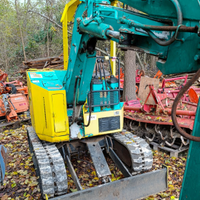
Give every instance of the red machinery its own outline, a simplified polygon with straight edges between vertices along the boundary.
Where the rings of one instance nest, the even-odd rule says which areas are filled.
[[[18,114],[23,112],[28,111],[28,91],[27,86],[23,86],[23,85],[24,84],[17,80],[12,82],[6,82],[6,80],[8,76],[6,73],[1,70],[0,71],[0,117],[6,117],[7,121],[11,121],[13,119],[18,119]]]
[[[175,99],[170,97],[165,93],[157,93],[152,85],[149,85],[149,93],[144,103],[139,100],[134,100],[125,102],[124,111],[125,122],[126,126],[139,136],[145,138],[150,142],[154,141],[155,142],[161,145],[173,146],[180,149],[184,146],[188,145],[188,141],[175,130],[171,117],[172,106]],[[179,125],[184,128],[189,134],[193,128],[194,121],[197,105],[197,104],[182,100],[179,104],[178,108],[176,112]],[[150,104],[146,104],[148,99],[152,95],[154,103]]]
[[[169,96],[168,97],[172,98],[176,98],[177,95],[182,87],[186,84],[188,76],[187,74],[186,76],[173,78],[167,79],[163,79],[162,84],[160,89],[158,89],[158,93],[165,93]],[[177,80],[184,80],[184,83],[180,86],[178,87],[174,81],[176,81]],[[189,101],[188,95],[186,94],[185,93],[182,99],[182,100]]]
[[[139,84],[141,79],[141,76],[144,76],[145,74],[143,70],[141,70],[137,69],[136,72],[136,79],[135,77],[136,81],[136,84]]]
[[[136,72],[136,77],[135,78],[136,84],[139,84],[141,79],[141,76],[144,76],[144,71],[142,70],[137,69]],[[124,84],[124,73],[122,72],[122,68],[120,68],[120,88],[123,88]]]

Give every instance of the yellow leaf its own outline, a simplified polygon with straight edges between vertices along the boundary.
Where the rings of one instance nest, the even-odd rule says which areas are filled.
[[[93,170],[91,174],[96,176],[96,172],[94,171]]]
[[[76,189],[71,189],[71,188],[69,189],[73,192],[76,192],[78,190]]]
[[[13,183],[11,186],[13,189],[16,185],[16,183]]]
[[[132,144],[132,140],[131,142],[126,142],[126,144]]]
[[[176,160],[176,157],[171,157],[172,160]]]
[[[115,178],[110,179],[113,181],[111,182],[118,180]]]

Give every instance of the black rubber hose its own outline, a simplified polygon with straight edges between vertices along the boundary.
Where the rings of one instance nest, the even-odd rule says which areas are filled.
[[[193,141],[200,142],[200,137],[193,136],[184,131],[179,125],[176,117],[176,112],[178,104],[181,98],[184,94],[190,87],[200,76],[200,68],[194,76],[193,76],[191,80],[186,83],[186,84],[180,91],[176,97],[172,107],[172,113],[171,115],[173,123],[179,133],[186,138]]]
[[[105,71],[104,60],[102,58],[101,63],[102,61],[103,74],[106,88],[107,91],[108,89],[107,84]]]
[[[11,87],[11,94],[16,94],[17,93],[17,89],[16,89],[15,85],[11,84],[6,84],[7,87]]]
[[[76,91],[77,85],[79,78],[80,77],[76,77],[74,88],[74,92],[73,101],[73,110],[72,123],[73,124],[75,120],[75,114],[76,100]]]
[[[175,32],[173,35],[168,41],[164,41],[156,37],[151,31],[147,31],[150,37],[158,44],[162,46],[168,46],[173,43],[176,39],[176,36],[178,36],[178,32],[177,35]],[[174,5],[176,9],[177,15],[177,26],[183,25],[182,24],[183,19],[181,7],[178,1],[179,0],[170,0]]]
[[[97,62],[95,67],[96,73],[95,74],[96,76],[97,77],[98,68],[97,64],[98,66]]]
[[[91,119],[92,108],[91,104],[92,100],[91,98],[92,92],[92,82],[90,85],[89,101],[89,117],[88,124],[87,125],[83,124],[84,127],[88,127],[90,125]]]

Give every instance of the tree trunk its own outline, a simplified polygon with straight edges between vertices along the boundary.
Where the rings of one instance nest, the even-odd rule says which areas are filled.
[[[151,57],[150,61],[151,59],[150,63],[151,61],[150,66],[153,72],[156,68],[156,57],[155,56],[151,56]]]
[[[47,47],[46,45],[47,51],[47,57],[51,56],[49,54],[49,32],[48,34],[49,28],[49,21],[47,18],[47,44],[46,42]],[[48,0],[46,0],[46,6],[48,9],[47,10],[47,14],[48,18],[50,18],[49,7],[51,5],[47,5],[49,4]]]
[[[17,17],[19,29],[22,43],[23,51],[24,55],[24,59],[26,62],[26,55],[24,41],[22,29],[21,30],[20,17],[18,7],[18,2],[19,1],[15,0],[15,6]]]
[[[125,59],[124,76],[124,83],[123,96],[123,101],[130,100],[136,99],[136,92],[135,81],[136,63],[136,53],[135,51],[127,50],[125,53]]]
[[[7,53],[6,46],[6,39],[5,37],[3,43],[3,47],[5,62],[5,72],[8,73],[8,70],[9,66]]]
[[[47,21],[47,57],[51,56],[50,55],[49,52],[49,32],[48,34],[49,28],[49,21]]]

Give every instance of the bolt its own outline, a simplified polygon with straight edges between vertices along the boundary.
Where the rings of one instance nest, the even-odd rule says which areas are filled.
[[[195,55],[194,59],[195,61],[199,61],[200,60],[200,56],[199,55]]]

